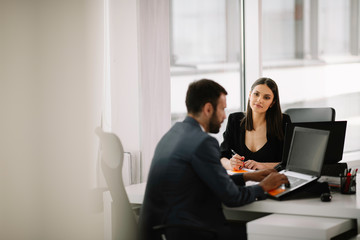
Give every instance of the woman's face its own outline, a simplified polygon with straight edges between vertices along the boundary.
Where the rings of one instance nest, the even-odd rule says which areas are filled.
[[[261,84],[256,86],[255,87],[250,93],[249,98],[250,102],[250,106],[253,112],[264,113],[273,105],[274,95],[271,89],[265,84]]]

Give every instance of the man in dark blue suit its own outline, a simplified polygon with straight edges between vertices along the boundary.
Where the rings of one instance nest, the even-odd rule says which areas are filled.
[[[219,142],[207,133],[218,133],[221,125],[225,118],[226,98],[227,92],[222,86],[211,80],[203,79],[190,84],[186,96],[186,104],[188,115],[183,122],[178,122],[165,134],[157,145],[150,169],[145,195],[140,217],[140,229],[143,239],[156,239],[153,229],[154,226],[163,224],[174,225],[183,225],[209,228],[216,231],[219,239],[227,239],[232,236],[240,236],[245,234],[231,232],[227,225],[222,209],[222,203],[231,207],[240,206],[266,197],[265,192],[275,188],[287,182],[287,177],[271,169],[237,175],[230,177],[222,166],[220,160]],[[179,238],[186,231],[181,228],[169,229],[169,234]],[[259,185],[245,186],[246,180],[259,181]],[[198,240],[206,237],[198,235]],[[192,234],[203,234],[200,232],[192,232]]]

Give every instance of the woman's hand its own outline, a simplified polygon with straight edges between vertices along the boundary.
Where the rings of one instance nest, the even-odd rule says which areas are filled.
[[[256,170],[260,170],[274,168],[275,165],[279,163],[261,163],[253,160],[249,160],[245,162],[244,165],[245,168]]]
[[[243,156],[241,156],[237,154],[236,154],[229,160],[230,162],[231,170],[238,170],[244,167],[244,161],[245,157]]]
[[[253,160],[248,160],[244,163],[244,167],[250,169],[256,170],[265,169],[265,168],[262,164],[262,163],[257,162]]]

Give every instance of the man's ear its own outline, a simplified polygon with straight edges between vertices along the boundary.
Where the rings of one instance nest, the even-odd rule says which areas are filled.
[[[206,116],[208,116],[212,115],[214,110],[212,104],[208,102],[208,103],[205,104],[203,108],[203,111]]]

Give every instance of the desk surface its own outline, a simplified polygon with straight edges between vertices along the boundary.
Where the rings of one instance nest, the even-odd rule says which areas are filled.
[[[280,201],[272,199],[260,200],[244,206],[240,207],[231,208],[224,206],[224,209],[231,209],[235,211],[239,210],[243,211],[260,212],[267,212],[272,213],[274,212],[287,214],[309,215],[309,213],[315,214],[315,215],[319,214],[323,216],[335,217],[339,217],[356,218],[360,216],[360,203],[357,203],[355,194],[351,195],[346,195],[335,192],[336,193],[332,193],[333,198],[331,202],[322,202],[318,197],[314,198],[299,199],[287,200]]]
[[[355,194],[351,195],[346,195],[334,192],[332,195],[333,197],[331,202],[321,202],[319,198],[311,198],[291,200],[285,200],[281,201],[270,199],[253,202],[244,206],[231,208],[224,206],[224,209],[230,209],[233,211],[243,211],[277,213],[307,215],[311,214],[333,217],[339,217],[356,218],[360,217],[360,197],[358,200]],[[146,187],[146,183],[137,184],[128,186],[126,188],[130,203],[135,204],[142,204]]]
[[[360,239],[360,193],[351,195],[346,195],[335,192],[336,193],[332,193],[333,197],[331,202],[323,202],[318,198],[312,198],[280,201],[272,199],[261,200],[239,207],[230,208],[223,205],[224,211],[231,212],[232,215],[241,214],[245,212],[270,213],[277,213],[297,215],[322,216],[323,217],[336,217],[357,219],[358,234],[357,239]],[[132,204],[142,204],[146,187],[146,183],[127,186],[126,189],[129,199]]]

